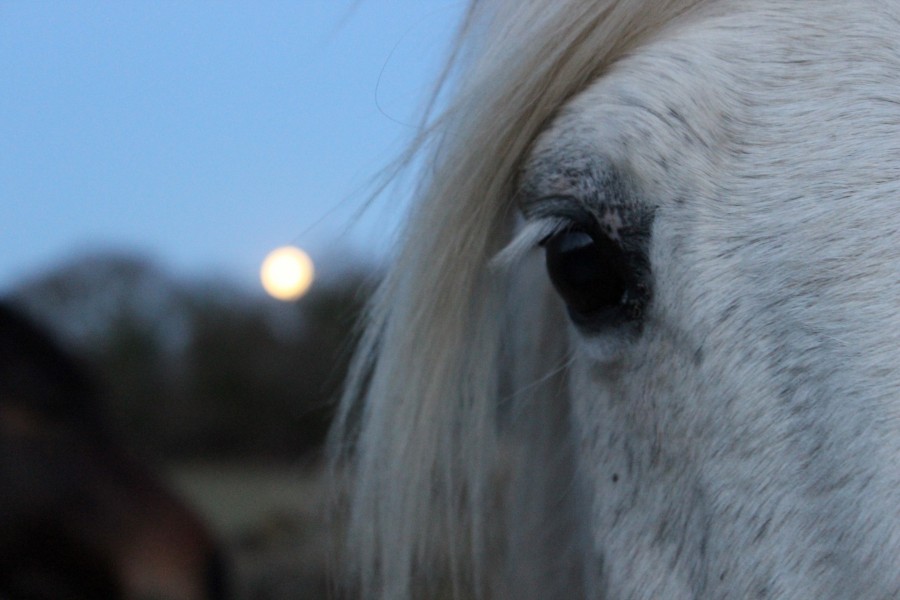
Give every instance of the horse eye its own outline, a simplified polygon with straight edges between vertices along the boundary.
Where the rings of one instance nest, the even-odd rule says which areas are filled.
[[[618,244],[604,235],[575,228],[562,230],[541,242],[545,249],[546,263],[549,276],[555,288],[567,305],[571,318],[579,325],[600,325],[639,318],[644,296],[644,287],[632,271],[634,260],[624,252]]]

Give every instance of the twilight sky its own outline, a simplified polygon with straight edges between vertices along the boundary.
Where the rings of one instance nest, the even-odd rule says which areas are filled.
[[[321,268],[345,255],[382,258],[402,213],[402,196],[383,199],[355,222],[369,180],[404,147],[465,4],[443,0],[297,0],[278,2],[0,2],[0,296],[22,281],[86,252],[114,249],[142,253],[181,276],[224,276],[249,289],[257,289],[258,264],[271,248],[290,243],[306,248]]]

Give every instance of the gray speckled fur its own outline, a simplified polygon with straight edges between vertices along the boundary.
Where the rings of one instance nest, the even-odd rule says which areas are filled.
[[[895,0],[747,1],[499,1],[484,59],[448,123],[449,132],[396,266],[382,290],[355,377],[344,403],[345,439],[353,441],[350,541],[368,597],[409,598],[415,576],[449,556],[457,591],[496,598],[654,600],[775,598],[805,600],[900,599],[900,3]],[[507,280],[489,262],[513,234],[513,202],[532,223],[523,229],[533,236],[586,213],[619,242],[645,254],[654,291],[638,329],[584,330],[571,323],[547,279],[540,250],[526,252]],[[486,509],[479,494],[501,472],[505,495]],[[554,54],[561,39],[591,47]],[[641,19],[657,19],[649,30],[640,30]]]
[[[571,332],[573,359],[569,372],[584,476],[593,482],[592,526],[595,550],[603,556],[607,598],[900,598],[900,424],[897,420],[900,272],[900,107],[877,100],[880,95],[900,98],[900,79],[863,79],[861,70],[900,69],[900,44],[884,42],[900,38],[896,4],[882,3],[894,21],[868,24],[857,15],[838,27],[842,11],[828,3],[815,18],[807,5],[719,16],[678,32],[623,60],[614,70],[576,98],[540,138],[525,171],[524,214],[550,216],[558,212],[557,195],[577,196],[594,216],[654,213],[650,249],[655,295],[640,336],[611,345],[615,333]],[[871,34],[870,46],[834,43],[850,29]],[[796,74],[780,61],[788,56],[809,61]],[[629,172],[628,186],[606,173]]]

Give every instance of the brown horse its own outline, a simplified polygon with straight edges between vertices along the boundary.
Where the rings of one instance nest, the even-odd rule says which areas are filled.
[[[0,303],[0,598],[47,599],[118,598],[122,599],[215,600],[227,597],[223,556],[203,522],[143,465],[117,444],[104,425],[96,386],[76,359],[62,350],[44,331],[11,307]]]

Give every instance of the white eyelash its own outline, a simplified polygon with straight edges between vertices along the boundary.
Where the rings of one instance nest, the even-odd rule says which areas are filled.
[[[561,218],[544,218],[528,222],[522,228],[515,236],[512,241],[492,258],[489,263],[489,268],[501,271],[507,271],[523,258],[527,253],[544,239],[570,226],[571,221]]]

